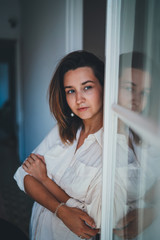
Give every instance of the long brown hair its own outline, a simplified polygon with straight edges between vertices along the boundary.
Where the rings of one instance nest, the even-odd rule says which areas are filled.
[[[76,134],[79,127],[82,126],[82,120],[77,116],[71,117],[71,111],[67,103],[64,88],[63,82],[64,78],[64,74],[70,70],[74,70],[80,67],[90,67],[93,71],[94,74],[99,81],[102,87],[103,87],[104,83],[104,65],[103,61],[98,58],[98,57],[91,53],[83,50],[78,50],[80,51],[75,51],[70,53],[63,58],[58,65],[55,71],[49,86],[49,104],[51,113],[52,113],[57,121],[59,128],[59,132],[62,142],[67,143],[72,143],[76,137]]]

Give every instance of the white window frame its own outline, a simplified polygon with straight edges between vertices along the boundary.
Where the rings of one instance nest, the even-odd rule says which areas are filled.
[[[154,145],[160,147],[160,126],[154,122],[141,116],[136,113],[126,109],[122,107],[117,104],[118,88],[118,69],[119,65],[120,43],[120,24],[121,4],[121,0],[107,0],[106,17],[106,41],[105,54],[106,62],[105,69],[104,108],[104,135],[103,158],[103,175],[102,198],[102,217],[101,236],[101,240],[112,240],[113,236],[112,230],[113,222],[113,209],[114,187],[114,175],[115,171],[116,151],[117,122],[118,117],[125,122],[129,126],[134,130],[143,138],[150,142]]]
[[[102,215],[101,238],[103,240],[105,239],[110,240],[112,239],[113,200],[114,178],[115,162],[116,144],[117,122],[117,118],[112,109],[112,104],[117,102],[118,84],[117,80],[118,78],[118,68],[119,44],[120,18],[121,0],[107,0],[106,19],[106,34],[105,59],[106,57],[105,66],[105,70],[104,103],[104,135],[103,158],[103,174],[102,197]]]

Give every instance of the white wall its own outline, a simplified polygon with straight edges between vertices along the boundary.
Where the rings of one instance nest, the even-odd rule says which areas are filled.
[[[25,149],[24,154],[25,158],[40,142],[52,127],[54,126],[55,122],[49,111],[49,108],[47,96],[47,92],[49,83],[53,74],[54,69],[59,60],[65,55],[65,0],[56,1],[50,0],[42,1],[38,0],[30,1],[22,1],[22,40],[21,44],[22,48],[22,67],[23,89],[23,105],[24,125],[24,143]]]

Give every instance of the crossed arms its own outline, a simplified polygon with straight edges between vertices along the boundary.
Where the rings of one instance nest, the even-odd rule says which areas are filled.
[[[24,179],[24,184],[26,193],[37,202],[49,210],[54,213],[61,202],[66,203],[70,197],[67,193],[66,193],[53,181],[47,176],[46,164],[43,156],[36,154],[32,153],[25,161],[22,166],[23,168],[29,175],[26,175]],[[88,239],[96,235],[99,230],[95,228],[95,224],[92,218],[85,212],[77,208],[74,208],[63,205],[58,210],[57,215],[69,229],[77,235],[82,237]]]

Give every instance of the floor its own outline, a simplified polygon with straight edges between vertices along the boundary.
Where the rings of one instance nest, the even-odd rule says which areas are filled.
[[[13,176],[20,163],[18,155],[17,146],[17,141],[11,137],[7,137],[9,138],[0,138],[0,165],[1,163],[0,170],[0,218],[6,220],[10,223],[17,226],[26,236],[28,236],[29,230],[29,223],[33,201],[31,198],[19,189],[14,179],[13,180]]]

